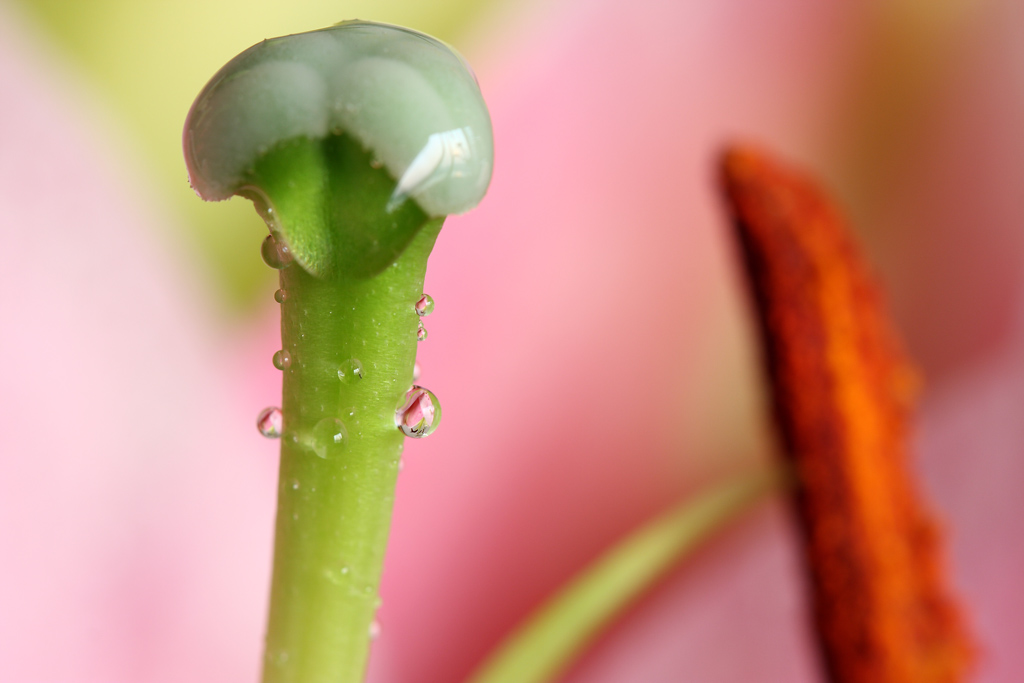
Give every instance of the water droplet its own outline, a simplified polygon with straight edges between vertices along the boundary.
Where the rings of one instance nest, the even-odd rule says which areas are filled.
[[[313,429],[313,441],[311,446],[318,457],[326,459],[340,454],[341,450],[348,444],[348,433],[344,424],[339,418],[328,417],[319,421]]]
[[[369,627],[369,638],[372,640],[376,640],[380,636],[381,628],[379,623],[377,620],[373,620]]]
[[[273,365],[279,370],[284,370],[291,366],[291,355],[286,349],[276,351],[272,359]]]
[[[417,335],[417,340],[422,341],[426,340],[428,336],[428,332],[421,319],[418,324]]]
[[[291,265],[293,258],[289,247],[283,240],[275,238],[271,233],[263,242],[261,248],[261,255],[266,264],[272,268],[279,270],[283,269]]]
[[[291,488],[294,490],[299,490],[300,486],[300,484],[299,480],[295,479],[293,479],[291,484]]]
[[[353,383],[363,378],[364,374],[364,370],[362,364],[358,359],[353,358],[345,361],[338,367],[337,373],[340,380],[348,384]]]
[[[339,586],[345,586],[345,579],[340,575],[338,571],[328,567],[323,570],[323,576],[334,585]],[[341,573],[342,574],[346,573],[343,569]]]
[[[414,438],[422,438],[428,436],[436,430],[441,420],[441,407],[435,395],[425,388],[414,385],[406,394],[404,402],[397,410],[395,416],[396,425],[402,430],[405,435]]]
[[[264,437],[271,438],[279,438],[283,430],[283,415],[281,410],[276,407],[268,407],[259,413],[256,423],[260,432]]]
[[[424,294],[415,304],[415,310],[420,317],[429,315],[433,312],[435,303],[432,297],[428,294]]]
[[[414,383],[418,381],[421,375],[421,369],[418,363],[414,363],[413,374],[413,379],[412,377]]]
[[[288,296],[287,291],[283,289],[279,289],[275,291],[274,298],[278,303],[283,304],[287,300]]]

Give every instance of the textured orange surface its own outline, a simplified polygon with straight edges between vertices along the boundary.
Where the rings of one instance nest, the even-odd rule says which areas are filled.
[[[885,311],[880,292],[836,208],[811,180],[751,148],[729,149],[722,160],[722,178],[742,248],[760,320],[777,422],[799,478],[796,503],[804,534],[806,562],[813,591],[814,614],[828,672],[836,683],[948,683],[965,680],[973,649],[943,574],[940,532],[918,493],[908,463],[909,417],[917,382]]]

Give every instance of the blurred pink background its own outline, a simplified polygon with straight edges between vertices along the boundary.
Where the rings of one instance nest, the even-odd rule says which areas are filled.
[[[1010,683],[1024,678],[1024,495],[1024,11],[1018,1],[825,5],[804,0],[671,3],[567,0],[487,12],[464,41],[493,115],[497,160],[490,195],[473,213],[449,219],[431,260],[426,289],[438,303],[419,355],[422,380],[443,402],[445,423],[429,440],[408,444],[399,490],[369,680],[376,682],[459,682],[520,618],[616,539],[683,495],[771,455],[772,443],[744,291],[714,180],[715,154],[730,139],[755,140],[819,173],[846,205],[889,292],[894,313],[927,380],[919,431],[919,465],[927,490],[950,528],[950,567],[984,650],[977,681]],[[7,431],[0,454],[0,680],[18,683],[257,680],[270,564],[277,443],[261,439],[252,425],[258,410],[279,400],[280,377],[269,361],[280,342],[272,282],[251,316],[227,316],[174,211],[110,108],[37,25],[16,6],[0,2],[0,197],[7,273],[0,340],[0,409]],[[775,500],[712,542],[617,624],[567,676],[572,683],[822,681],[807,625],[795,546],[784,506]],[[251,248],[238,258],[256,259],[262,227],[254,213]]]

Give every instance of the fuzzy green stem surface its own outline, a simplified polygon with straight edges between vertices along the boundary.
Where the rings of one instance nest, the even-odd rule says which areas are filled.
[[[471,676],[468,683],[548,683],[557,679],[599,633],[684,556],[786,480],[783,467],[761,470],[730,480],[691,500],[685,501],[635,531],[596,560],[528,618]]]
[[[284,430],[282,438],[274,564],[263,678],[264,683],[356,683],[363,680],[374,614],[379,604],[378,591],[404,437],[395,424],[395,411],[411,384],[416,353],[418,317],[413,306],[421,296],[427,259],[443,221],[428,221],[394,263],[373,277],[362,279],[318,279],[295,264],[281,271],[281,286],[287,295],[282,307],[282,341],[291,358],[283,379]],[[341,420],[347,432],[340,446],[329,439],[333,419]],[[350,369],[356,360],[362,367],[362,378],[339,379],[339,367]],[[328,429],[317,428],[326,420]]]

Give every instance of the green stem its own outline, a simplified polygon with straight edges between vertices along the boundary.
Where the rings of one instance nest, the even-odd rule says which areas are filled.
[[[395,411],[411,384],[416,353],[418,317],[413,306],[422,294],[426,262],[443,220],[428,221],[392,265],[367,279],[317,279],[295,264],[281,271],[281,286],[287,296],[282,306],[282,342],[292,358],[284,373],[283,394],[284,433],[282,439],[274,566],[263,678],[264,683],[355,683],[363,679],[374,615],[379,604],[378,591],[404,435],[394,424]],[[338,368],[357,360],[362,366],[362,379],[347,372],[348,380],[339,379]],[[334,418],[343,421],[346,431],[339,446],[332,441]]]
[[[469,683],[544,683],[555,680],[605,627],[682,557],[784,481],[782,466],[733,479],[694,499],[685,501],[642,527],[605,553],[526,620],[470,677]]]

